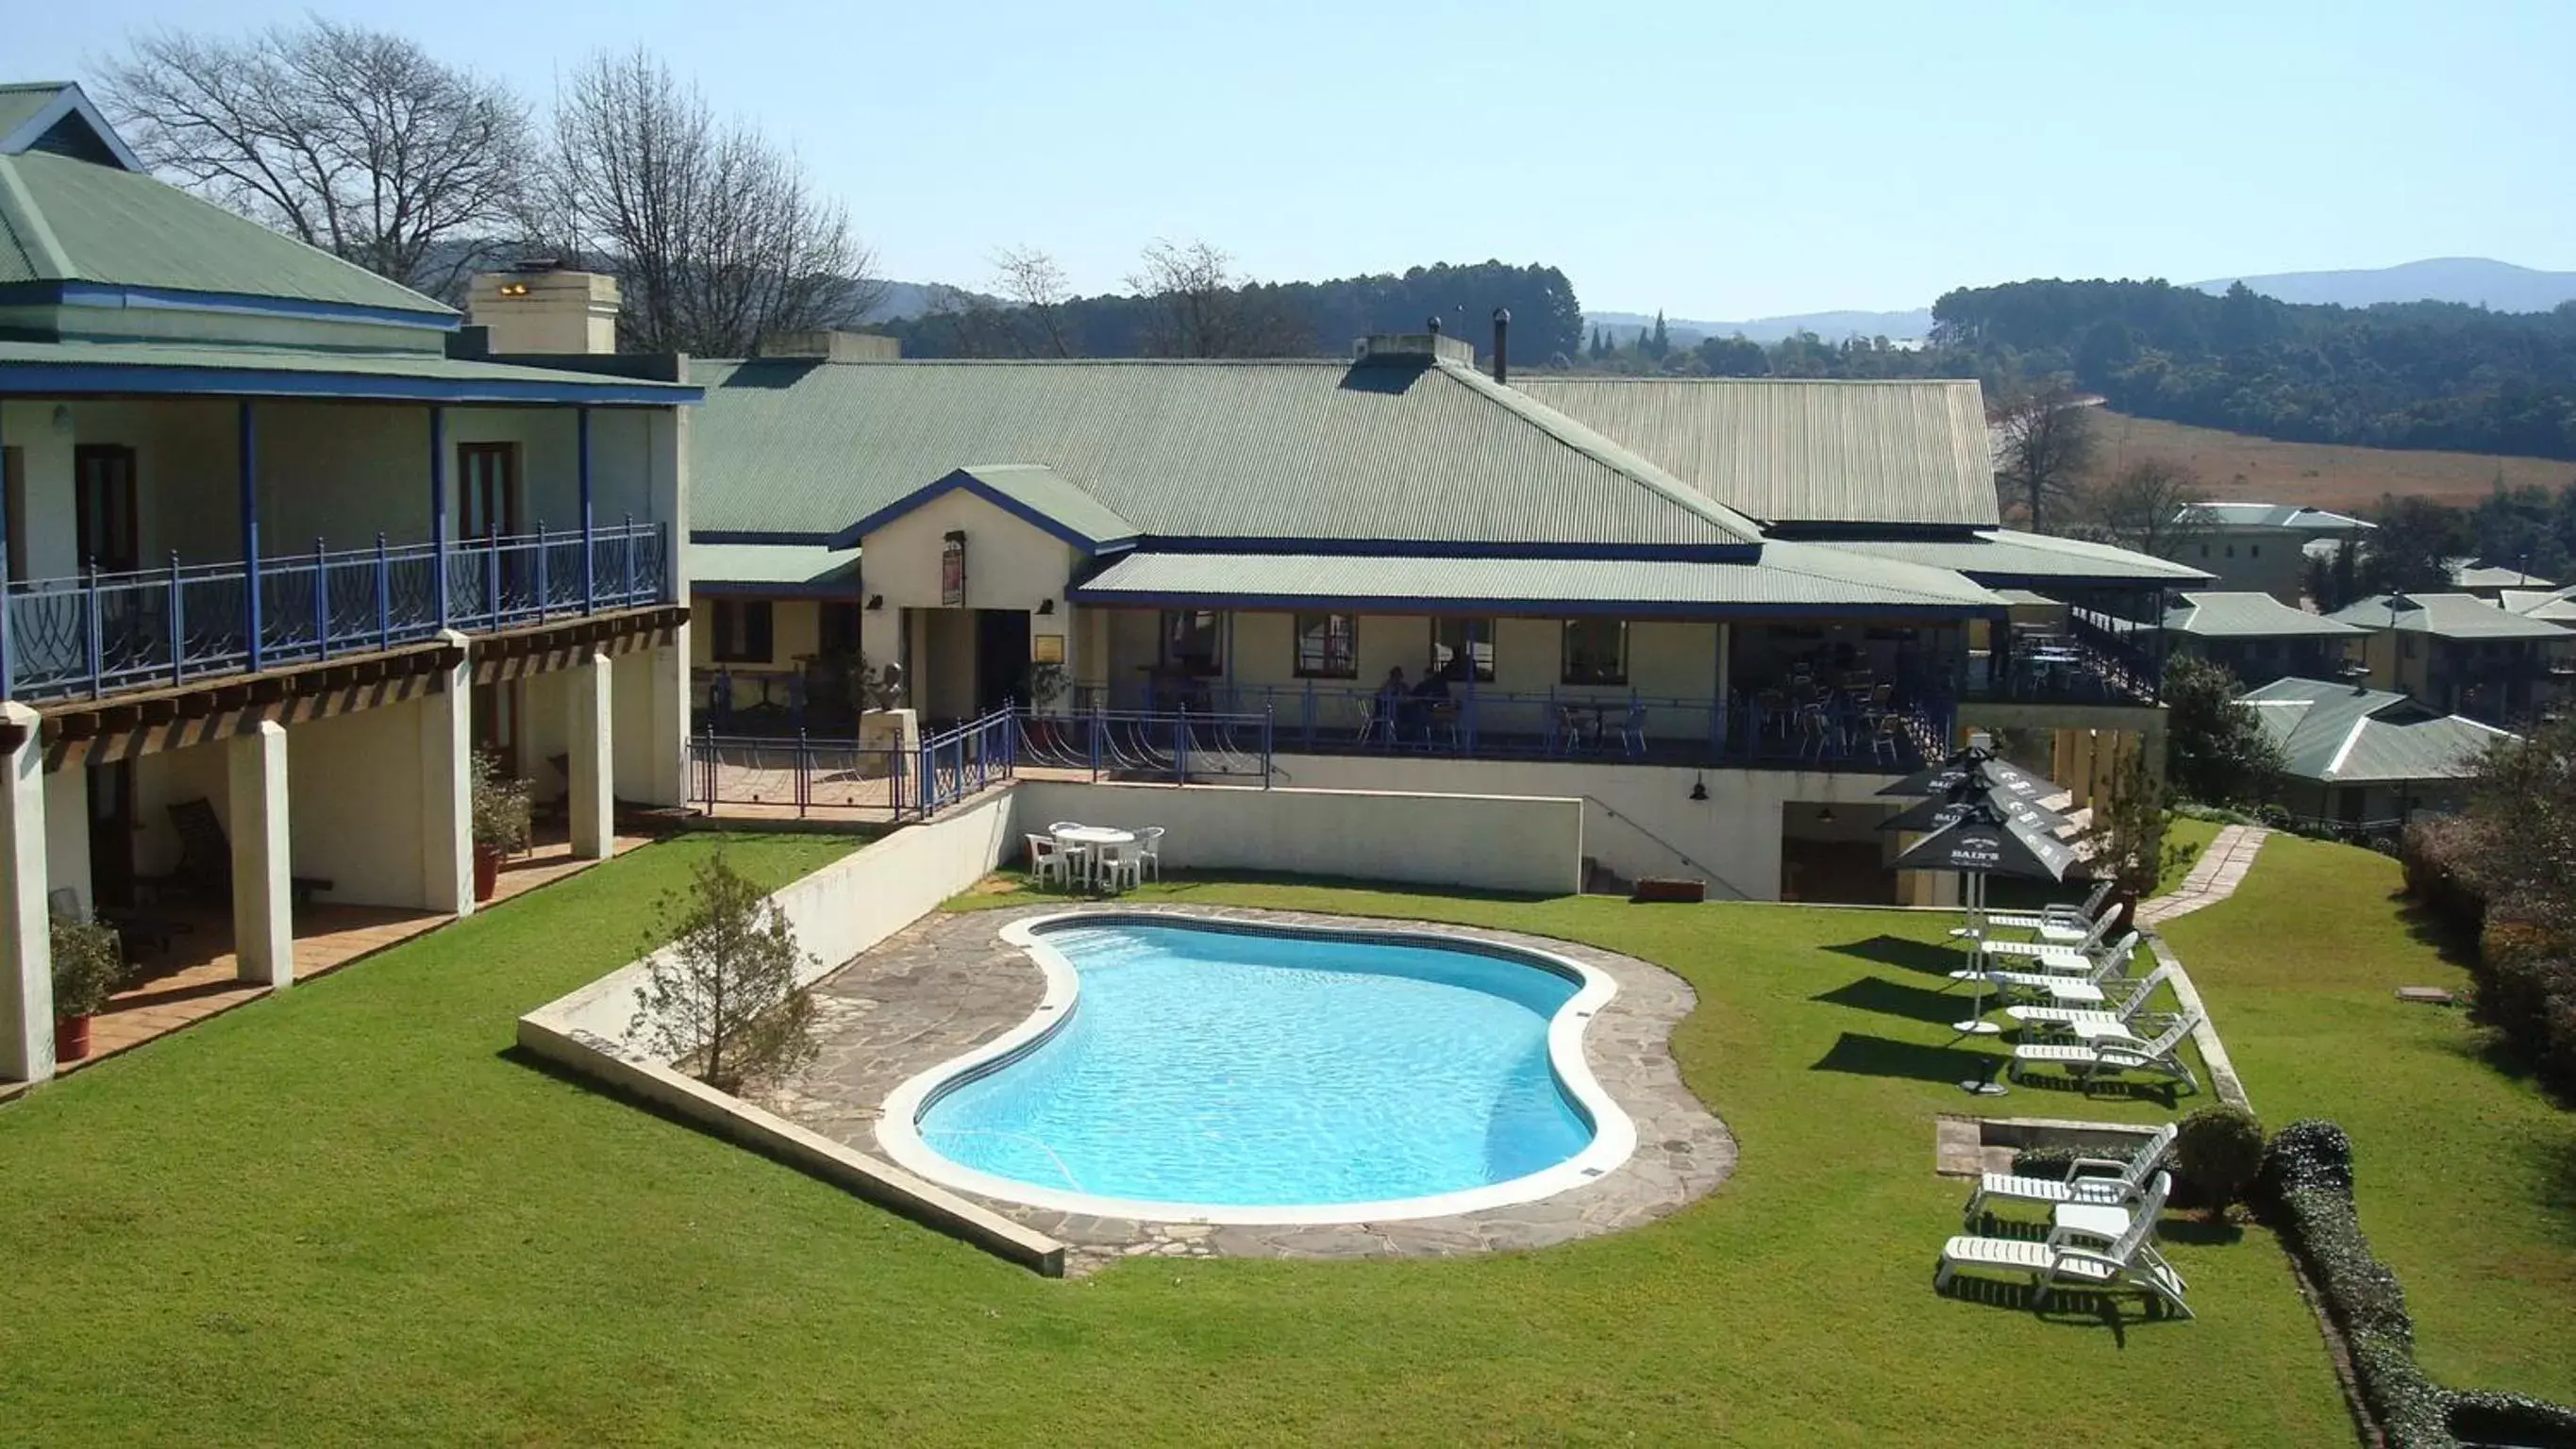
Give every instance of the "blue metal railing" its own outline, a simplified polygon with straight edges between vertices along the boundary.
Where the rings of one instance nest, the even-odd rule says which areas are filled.
[[[914,814],[924,819],[998,782],[1014,777],[1019,730],[1015,710],[1006,705],[1003,709],[921,740],[913,776],[915,783]]]
[[[1946,751],[1955,711],[1947,693],[1920,688],[1895,693],[1882,704],[1868,691],[1838,690],[1804,704],[1763,690],[1727,701],[1586,690],[1519,692],[1455,686],[1446,698],[1388,698],[1362,687],[1310,682],[1293,685],[1242,685],[1210,681],[1187,691],[1147,691],[1121,698],[1096,689],[1077,690],[1074,716],[1265,720],[1264,748],[1299,753],[1411,753],[1453,758],[1545,758],[1709,766],[1783,765],[1908,771]],[[1142,703],[1142,710],[1113,708],[1129,699]]]
[[[1269,713],[1212,713],[1094,710],[1070,715],[1020,715],[1016,758],[1021,766],[1087,771],[1094,780],[1107,775],[1130,780],[1167,780],[1177,783],[1258,780],[1265,789],[1272,783],[1275,721]]]
[[[894,745],[868,746],[851,741],[813,739],[801,732],[792,737],[719,735],[712,726],[689,738],[690,799],[712,812],[720,804],[792,809],[799,819],[821,809],[899,820],[916,811],[906,786],[912,767],[910,752]]]
[[[582,535],[545,533],[459,542],[447,550],[448,597],[442,609],[434,545],[374,543],[373,547],[263,556],[255,572],[240,561],[186,565],[175,554],[163,568],[12,584],[6,599],[5,653],[0,653],[0,697],[34,700],[86,696],[193,681],[420,642],[445,629],[486,631],[611,609],[669,603],[669,542],[661,523],[624,523],[592,531],[587,592]]]

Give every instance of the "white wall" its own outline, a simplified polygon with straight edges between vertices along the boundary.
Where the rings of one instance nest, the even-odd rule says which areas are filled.
[[[1896,777],[1852,772],[1715,770],[1584,762],[1439,760],[1415,757],[1280,755],[1280,777],[1302,788],[1585,798],[1583,851],[1623,877],[1688,875],[1708,878],[1713,895],[1775,901],[1780,895],[1783,806],[1790,801],[1884,804],[1873,792]],[[1702,802],[1689,798],[1694,781],[1704,783],[1710,797]]]
[[[1572,894],[1580,891],[1585,811],[1580,800],[1433,793],[1163,786],[1022,779],[1014,787],[1021,833],[1041,832],[1052,821],[1068,819],[1121,828],[1166,827],[1159,854],[1168,868],[1269,871],[1542,895]]]
[[[442,695],[294,725],[287,730],[290,858],[294,875],[331,880],[326,899],[335,902],[413,908],[424,908],[422,712],[450,707]]]
[[[80,766],[50,771],[44,779],[47,889],[75,888],[84,907],[94,909],[96,903],[91,878],[86,770]]]
[[[229,834],[231,826],[226,739],[142,756],[135,763],[136,818],[138,827],[133,860],[138,875],[160,875],[175,870],[183,856],[179,840],[166,812],[169,805],[198,797],[208,800]],[[297,788],[290,763],[289,790]]]
[[[965,609],[1035,609],[1042,600],[1060,597],[1078,554],[1062,540],[966,492],[953,491],[893,520],[861,540],[863,580],[867,593],[884,595],[887,608],[940,608],[943,535],[961,529],[967,534]]]

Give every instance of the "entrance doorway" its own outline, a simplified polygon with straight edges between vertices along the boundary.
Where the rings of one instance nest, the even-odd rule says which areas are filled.
[[[129,908],[134,904],[133,850],[135,833],[134,778],[132,761],[119,761],[112,764],[92,765],[85,769],[92,911]]]
[[[978,716],[1000,708],[1006,700],[1017,698],[1026,703],[1031,641],[1030,615],[1024,610],[976,610],[975,615],[975,712]]]

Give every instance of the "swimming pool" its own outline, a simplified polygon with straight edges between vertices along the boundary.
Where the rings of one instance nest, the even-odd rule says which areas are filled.
[[[936,1181],[1019,1203],[1120,1217],[1243,1223],[1306,1223],[1431,1216],[1531,1200],[1600,1176],[1633,1151],[1635,1129],[1583,1064],[1582,1030],[1616,990],[1606,974],[1552,953],[1431,933],[1261,924],[1156,913],[1072,913],[1014,923],[1002,932],[1045,971],[1049,988],[1032,1020],[988,1046],[913,1078],[888,1099],[878,1137],[895,1160]]]

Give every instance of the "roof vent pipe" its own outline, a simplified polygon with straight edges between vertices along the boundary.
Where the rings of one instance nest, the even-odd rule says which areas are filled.
[[[1429,334],[1436,337],[1442,333],[1442,323],[1440,318],[1436,313],[1427,318],[1427,330]]]
[[[1493,377],[1497,384],[1507,384],[1507,337],[1511,316],[1507,308],[1496,307],[1492,314],[1493,338]]]

